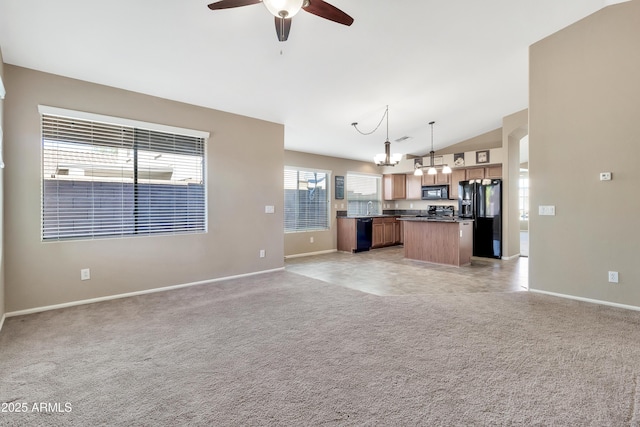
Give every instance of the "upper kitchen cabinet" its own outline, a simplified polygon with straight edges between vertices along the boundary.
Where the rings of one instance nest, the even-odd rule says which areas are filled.
[[[502,178],[502,166],[503,165],[499,164],[498,165],[494,165],[486,167],[485,170],[485,178]]]
[[[406,199],[406,174],[383,174],[384,200],[391,200]]]
[[[460,181],[466,181],[466,169],[452,169],[451,180],[449,195],[449,199],[455,200],[458,199],[458,185]]]
[[[469,180],[475,179],[494,178],[502,178],[502,164],[497,164],[485,167],[474,167],[466,169],[466,179]]]
[[[429,175],[426,171],[422,177],[422,186],[439,185],[445,185],[450,183],[450,174],[444,174],[440,169],[437,174],[433,175]]]
[[[416,176],[412,174],[406,174],[406,199],[411,200],[420,200],[422,196],[422,181],[421,176]]]
[[[466,180],[479,179],[484,179],[485,177],[485,172],[484,167],[475,167],[473,168],[467,168],[466,171]]]

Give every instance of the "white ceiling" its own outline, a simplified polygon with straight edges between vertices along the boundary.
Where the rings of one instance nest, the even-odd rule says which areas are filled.
[[[618,0],[329,0],[356,20],[349,28],[302,11],[294,17],[288,42],[276,40],[274,19],[261,4],[213,12],[206,7],[213,0],[111,0],[104,2],[85,0],[0,0],[0,47],[7,63],[284,124],[286,149],[369,161],[384,148],[385,124],[371,136],[361,136],[349,125],[356,121],[364,132],[374,129],[389,104],[389,134],[392,152],[426,154],[431,144],[428,122],[435,119],[434,138],[436,150],[500,127],[503,117],[528,107],[528,45]],[[404,135],[412,137],[403,143],[393,142]]]

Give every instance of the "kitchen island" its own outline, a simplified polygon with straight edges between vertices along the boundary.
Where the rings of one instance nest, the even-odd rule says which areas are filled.
[[[404,253],[406,258],[448,265],[461,266],[470,264],[473,248],[473,233],[472,220],[468,219],[448,218],[405,217],[397,219],[404,223]]]

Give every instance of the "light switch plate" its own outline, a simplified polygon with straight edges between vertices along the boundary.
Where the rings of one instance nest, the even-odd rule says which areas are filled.
[[[269,205],[265,206],[265,213],[269,214],[273,214],[275,211],[275,207],[272,205]]]
[[[539,215],[544,216],[555,216],[555,206],[553,205],[540,205],[539,208]]]

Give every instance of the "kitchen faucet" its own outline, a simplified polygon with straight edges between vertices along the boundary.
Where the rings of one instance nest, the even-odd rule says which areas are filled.
[[[373,210],[373,203],[372,201],[368,201],[367,206],[367,210],[366,214],[367,216],[371,214]]]

